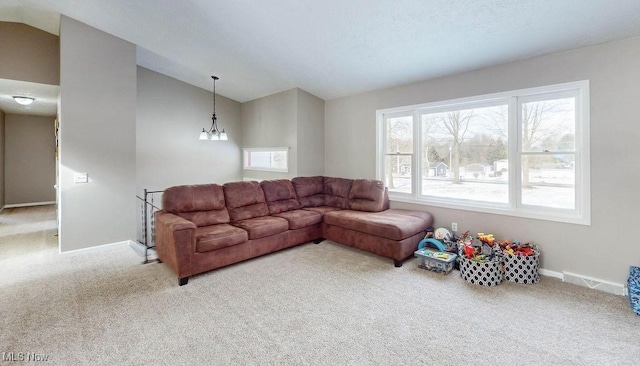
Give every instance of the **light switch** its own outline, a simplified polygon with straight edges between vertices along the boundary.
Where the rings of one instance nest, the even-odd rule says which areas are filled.
[[[88,173],[74,173],[74,183],[88,183]]]

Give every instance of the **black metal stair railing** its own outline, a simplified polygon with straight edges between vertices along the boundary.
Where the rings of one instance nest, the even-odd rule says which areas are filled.
[[[161,209],[155,202],[161,200],[161,194],[165,191],[150,191],[144,188],[143,197],[136,196],[140,204],[141,211],[141,219],[138,233],[139,237],[136,241],[144,247],[144,264],[152,262],[149,259],[149,250],[155,250],[155,213]]]

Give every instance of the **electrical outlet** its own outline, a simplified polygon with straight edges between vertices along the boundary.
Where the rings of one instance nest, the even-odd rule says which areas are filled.
[[[74,178],[73,176],[74,182],[75,183],[88,183],[88,174],[86,173],[74,173]]]
[[[458,226],[457,222],[452,222],[451,227],[452,231],[456,232],[458,230]]]

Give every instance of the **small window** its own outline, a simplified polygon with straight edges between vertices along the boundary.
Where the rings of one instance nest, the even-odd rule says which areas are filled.
[[[246,170],[274,171],[275,172],[288,172],[288,155],[289,147],[278,147],[276,148],[243,148],[243,169]]]

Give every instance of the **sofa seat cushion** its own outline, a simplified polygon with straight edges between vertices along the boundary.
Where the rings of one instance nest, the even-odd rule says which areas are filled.
[[[196,236],[196,252],[207,252],[243,243],[248,240],[248,232],[242,229],[228,224],[216,224],[218,225],[213,225],[196,228],[195,234]]]
[[[249,239],[257,239],[277,234],[288,230],[289,226],[288,221],[285,219],[280,217],[266,216],[254,218],[235,222],[232,224],[247,231]]]
[[[394,209],[390,209],[379,212],[367,212],[348,210],[344,210],[328,212],[324,215],[324,222],[328,224],[393,240],[402,240],[425,230],[432,225],[433,221],[432,215],[426,212],[409,210]]]
[[[342,210],[339,208],[328,206],[319,206],[317,207],[307,207],[303,209],[306,210],[319,213],[323,216],[328,212],[337,211]]]
[[[320,213],[308,210],[293,210],[272,215],[283,218],[287,220],[289,225],[289,229],[293,230],[303,228],[317,224],[322,222],[322,214]]]

